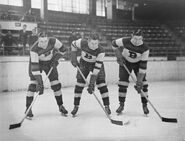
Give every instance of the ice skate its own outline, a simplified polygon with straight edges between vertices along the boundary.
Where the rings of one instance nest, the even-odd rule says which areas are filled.
[[[68,112],[63,105],[60,105],[59,110],[60,111],[62,115],[67,116]]]
[[[71,112],[72,115],[75,116],[79,108],[78,106],[74,106],[74,108]]]
[[[105,110],[109,116],[111,113],[111,111],[108,104],[107,106],[106,104],[105,109]]]
[[[148,113],[149,115],[149,111],[146,103],[144,104],[142,104],[144,114],[147,116]]]
[[[31,109],[30,109],[26,117],[27,119],[32,120],[33,116],[34,116]],[[26,112],[28,108],[27,108],[25,112],[26,114]]]
[[[121,114],[124,109],[124,103],[122,102],[121,101],[120,105],[117,110],[116,109],[117,114]]]

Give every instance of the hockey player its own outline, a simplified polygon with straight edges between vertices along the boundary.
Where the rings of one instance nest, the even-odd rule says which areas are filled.
[[[39,36],[38,41],[34,43],[34,44],[30,50],[30,55],[29,70],[29,74],[31,82],[29,85],[26,98],[26,108],[27,110],[33,100],[35,92],[39,92],[39,95],[42,95],[44,90],[43,82],[42,78],[41,73],[43,70],[47,75],[52,66],[53,67],[52,71],[48,77],[50,82],[51,88],[53,90],[57,104],[59,108],[59,111],[63,114],[65,115],[69,112],[64,108],[63,104],[61,88],[61,84],[58,79],[58,70],[57,72],[58,59],[64,55],[66,51],[65,47],[63,45],[58,39],[51,37],[46,37],[44,33],[40,33]],[[32,110],[30,109],[28,113],[27,118],[32,118],[33,116]]]
[[[126,97],[127,90],[129,83],[129,75],[126,70],[123,66],[124,63],[131,73],[133,70],[137,78],[137,82],[136,83],[135,88],[139,94],[141,94],[141,100],[144,113],[145,114],[149,114],[149,111],[147,107],[147,100],[141,93],[142,89],[146,96],[148,96],[148,85],[146,81],[146,76],[147,62],[149,54],[149,48],[143,42],[143,37],[142,32],[139,28],[138,30],[134,31],[131,37],[121,38],[112,41],[112,46],[115,51],[117,59],[117,61],[119,65],[119,85],[118,83],[119,91],[119,98],[120,106],[116,111],[119,115],[123,110]]]
[[[105,54],[104,50],[103,49],[99,44],[99,38],[98,34],[94,33],[90,33],[88,40],[86,39],[79,39],[72,42],[71,47],[71,62],[74,67],[79,66],[79,67],[86,79],[90,72],[92,72],[90,79],[89,85],[87,91],[91,94],[93,93],[95,85],[95,82],[101,94],[103,102],[105,109],[108,114],[111,114],[111,111],[109,107],[109,98],[107,86],[105,80],[105,73],[103,61]],[[83,89],[84,89],[85,83],[84,79],[83,78],[79,72],[77,72],[77,83],[75,87],[74,94],[75,92],[74,99],[74,108],[71,113],[73,116],[77,113],[79,106]],[[77,55],[77,49],[81,49],[81,56],[80,61],[78,64]]]

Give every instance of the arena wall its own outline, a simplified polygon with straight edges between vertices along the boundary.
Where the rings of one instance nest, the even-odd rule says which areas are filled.
[[[0,57],[0,92],[7,91],[11,91],[26,90],[29,83],[28,68],[28,64],[29,58],[27,57]],[[176,81],[185,80],[185,61],[149,61],[148,64],[147,77],[149,82],[154,81]],[[60,80],[62,83],[62,87],[67,87],[74,86],[76,81],[76,70],[71,64],[69,61],[60,61],[58,68],[59,72]],[[118,81],[118,65],[115,60],[116,59],[107,59],[105,62],[105,66],[107,83],[110,85],[111,84],[116,84]],[[49,87],[49,83],[47,79],[45,86],[45,87]],[[44,80],[45,78],[45,74],[43,74]]]

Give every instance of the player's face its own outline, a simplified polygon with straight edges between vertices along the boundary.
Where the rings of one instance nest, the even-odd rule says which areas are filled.
[[[99,42],[100,41],[96,40],[89,39],[88,44],[89,48],[93,50],[97,49],[98,47]]]
[[[143,38],[144,37],[140,36],[133,35],[131,41],[135,46],[139,46],[139,45],[143,44]]]
[[[46,37],[40,37],[38,40],[38,46],[45,49],[47,46],[48,42],[48,38]]]

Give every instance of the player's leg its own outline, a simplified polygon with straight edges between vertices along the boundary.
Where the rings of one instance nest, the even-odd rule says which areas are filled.
[[[105,77],[105,72],[104,67],[103,65],[97,77],[96,83],[97,87],[99,90],[102,98],[103,104],[105,107],[106,112],[109,114],[111,114],[111,111],[109,107],[110,104],[109,99],[108,89],[106,84]]]
[[[81,98],[82,92],[85,86],[85,82],[79,71],[77,71],[77,76],[76,74],[77,82],[75,86],[74,93],[74,107],[72,111],[71,112],[71,113],[73,116],[76,115],[77,112],[79,108]],[[86,79],[87,75],[88,77],[89,71],[88,66],[84,67],[83,63],[82,65],[81,63],[79,67]]]
[[[63,101],[61,87],[62,87],[60,81],[58,79],[58,72],[56,67],[53,67],[53,69],[48,77],[50,81],[51,89],[53,90],[57,105],[58,105],[59,109],[59,111],[63,114],[67,114],[68,112],[63,105]],[[50,69],[50,68],[49,66],[46,72],[47,74],[48,72]]]
[[[119,80],[118,84],[119,90],[119,94],[118,98],[119,100],[119,104],[120,104],[117,110],[115,111],[119,114],[124,110],[124,106],[126,98],[127,90],[129,83],[129,75],[128,73],[123,66],[119,66]],[[130,72],[131,72],[132,69],[128,66],[127,66]]]
[[[146,98],[140,93],[141,97],[142,106],[144,114],[149,114],[149,110],[147,106],[147,102],[148,102]],[[146,74],[145,77],[143,79],[143,89],[142,89],[146,97],[147,96],[148,98],[148,84],[146,78]],[[137,75],[139,71],[139,67],[136,67],[136,69],[134,69],[134,72],[136,76],[137,76]]]

